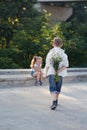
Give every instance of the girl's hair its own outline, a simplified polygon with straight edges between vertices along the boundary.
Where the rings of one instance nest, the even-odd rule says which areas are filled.
[[[36,57],[35,55],[31,61],[30,67],[32,68],[34,65],[37,59],[37,55]]]
[[[36,58],[42,60],[42,57],[39,56]]]

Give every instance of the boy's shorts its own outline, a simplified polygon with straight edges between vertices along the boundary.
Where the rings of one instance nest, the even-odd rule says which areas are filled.
[[[49,89],[51,93],[60,93],[61,91],[62,81],[62,77],[60,75],[60,78],[58,82],[55,82],[55,75],[50,75],[48,76],[49,78]]]
[[[34,71],[32,69],[31,74],[32,78],[33,77]]]

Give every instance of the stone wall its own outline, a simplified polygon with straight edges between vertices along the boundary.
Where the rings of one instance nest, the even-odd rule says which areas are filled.
[[[8,87],[21,86],[34,86],[35,79],[31,77],[30,72],[32,71],[29,69],[0,69],[0,88]],[[63,82],[67,83],[78,82],[87,82],[87,68],[68,68],[68,72],[66,77],[63,78]],[[43,86],[47,84],[48,84],[48,80],[45,76],[45,71],[43,68]]]
[[[47,5],[43,3],[41,4],[41,8],[47,10],[48,13],[51,13],[51,17],[50,15],[51,20],[61,21],[65,21],[72,15],[73,9],[69,7],[65,7],[53,6]]]

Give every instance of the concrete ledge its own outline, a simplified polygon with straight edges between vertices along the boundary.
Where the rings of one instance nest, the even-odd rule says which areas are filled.
[[[86,72],[87,74],[87,68],[68,68],[68,72]]]
[[[1,70],[0,71],[0,88],[4,87],[8,87],[9,85],[9,87],[18,86],[34,86],[34,80],[31,76],[30,73],[30,69],[5,69],[5,70],[3,69]],[[86,82],[87,80],[87,68],[68,68],[68,74],[64,79],[63,77],[63,82],[69,83],[72,82]],[[49,84],[48,83],[48,78],[47,80],[44,76],[43,81],[43,85]]]
[[[21,74],[30,74],[30,69],[0,69],[0,75],[8,75]]]

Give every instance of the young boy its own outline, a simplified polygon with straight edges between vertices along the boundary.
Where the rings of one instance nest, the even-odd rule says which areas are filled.
[[[66,76],[67,68],[69,65],[68,59],[66,54],[65,53],[63,49],[60,48],[63,46],[62,39],[57,37],[56,36],[53,40],[52,46],[54,47],[48,52],[46,59],[46,77],[50,78],[49,79],[49,88],[50,92],[52,95],[52,101],[51,110],[53,110],[57,107],[58,103],[59,93],[60,95],[62,84],[62,77]],[[56,73],[52,63],[51,62],[52,55],[54,54],[54,53],[58,55],[60,58],[61,56],[61,60],[58,67],[58,71],[57,69]],[[59,77],[59,80],[57,81],[55,81],[55,74],[57,73]]]

